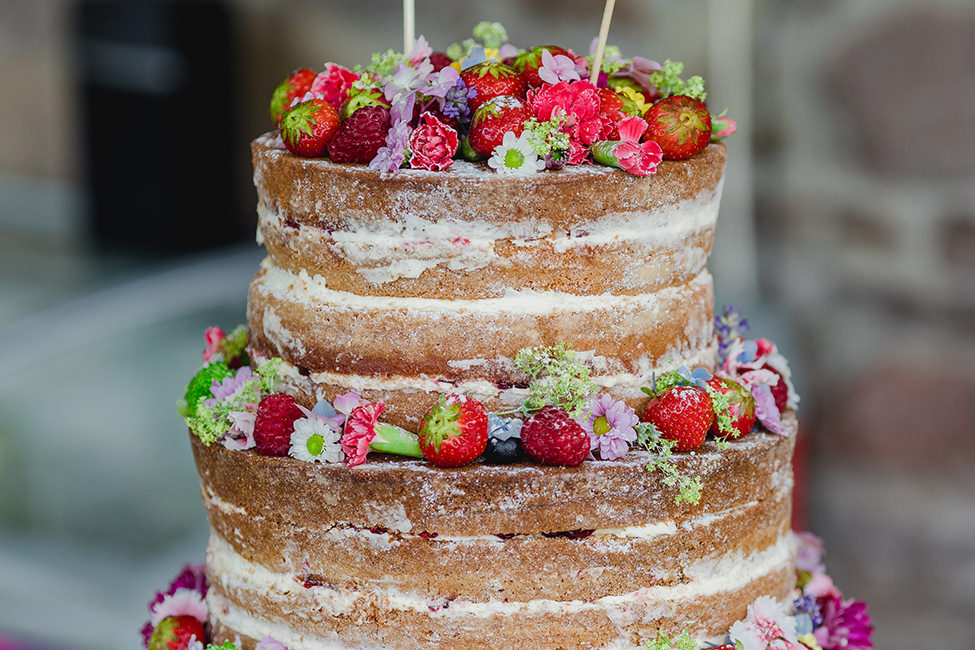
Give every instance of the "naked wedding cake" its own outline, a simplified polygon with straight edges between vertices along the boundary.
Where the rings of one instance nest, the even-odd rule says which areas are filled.
[[[259,239],[269,253],[250,284],[246,328],[206,331],[205,364],[189,384],[183,403],[211,531],[205,566],[188,566],[151,604],[145,647],[330,650],[706,648],[872,648],[864,604],[843,599],[825,574],[817,539],[790,532],[797,399],[785,360],[768,340],[744,338],[745,321],[731,308],[714,314],[713,280],[707,269],[724,175],[726,138],[735,123],[710,114],[701,78],[682,79],[682,66],[608,52],[600,78],[590,79],[588,59],[554,45],[522,50],[509,44],[499,24],[481,24],[470,40],[435,53],[421,37],[411,53],[376,55],[369,67],[295,71],[277,90],[270,108],[276,129],[252,142]]]

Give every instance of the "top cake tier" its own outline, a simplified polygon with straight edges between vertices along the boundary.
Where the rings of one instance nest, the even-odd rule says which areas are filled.
[[[714,367],[713,282],[706,268],[716,224],[725,160],[725,146],[714,143],[688,161],[662,161],[653,176],[642,177],[596,165],[577,166],[558,172],[511,178],[490,172],[485,166],[458,161],[446,172],[407,170],[387,175],[359,165],[339,165],[324,159],[303,159],[288,153],[271,133],[252,143],[260,234],[269,252],[250,288],[248,318],[251,351],[257,359],[281,356],[290,388],[307,406],[353,389],[369,401],[385,400],[390,422],[413,425],[441,392],[462,391],[497,410],[519,405],[524,381],[512,361],[522,347],[563,343],[572,346],[590,364],[596,386],[636,405],[651,375],[683,365]]]

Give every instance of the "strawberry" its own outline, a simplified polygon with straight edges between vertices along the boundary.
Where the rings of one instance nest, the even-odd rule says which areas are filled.
[[[277,393],[266,396],[260,401],[255,419],[254,436],[257,451],[263,455],[270,456],[287,456],[291,444],[290,440],[294,429],[294,422],[304,416],[292,396],[281,393]]]
[[[527,85],[517,71],[497,61],[486,61],[462,70],[460,76],[468,89],[475,89],[475,95],[468,99],[468,107],[472,112],[488,101],[498,96],[511,95],[519,97],[524,97],[527,91]]]
[[[440,467],[457,467],[473,461],[483,453],[487,445],[488,433],[488,418],[485,410],[480,402],[461,395],[441,396],[440,401],[428,410],[423,416],[418,434],[420,447],[424,457],[433,464]]]
[[[312,83],[316,77],[316,73],[310,69],[304,68],[293,71],[284,81],[279,84],[273,93],[270,105],[270,115],[275,128],[279,127],[283,114],[291,107],[294,100],[303,97],[311,88]]]
[[[676,449],[680,451],[688,451],[699,447],[704,441],[715,419],[710,397],[705,390],[697,386],[679,386],[669,388],[648,403],[642,418],[646,422],[654,424],[664,439],[672,440],[677,443]]]
[[[187,615],[170,616],[161,620],[152,631],[147,650],[185,650],[189,645],[192,637],[202,644],[206,643],[205,633],[203,625],[196,617]]]
[[[328,143],[339,126],[340,121],[337,111],[329,102],[323,99],[312,99],[296,105],[285,112],[281,120],[280,130],[284,143],[288,150],[297,155],[305,157],[318,157],[324,154]]]
[[[541,86],[544,82],[538,75],[538,70],[542,65],[541,59],[542,55],[542,51],[547,49],[553,57],[557,55],[565,55],[575,60],[576,58],[572,53],[564,48],[553,45],[541,45],[533,48],[521,54],[515,58],[512,65],[521,75],[529,87],[536,87]]]
[[[492,99],[480,106],[472,117],[469,135],[469,143],[471,148],[479,154],[486,157],[490,156],[495,148],[501,144],[505,133],[510,131],[519,137],[523,131],[523,123],[531,117],[531,113],[526,103],[518,97],[507,95],[503,95]]]
[[[589,436],[581,426],[567,414],[565,410],[555,406],[546,406],[536,413],[523,424],[521,431],[521,444],[526,453],[536,460],[544,464],[564,466],[577,466],[589,455],[591,447]]]
[[[728,414],[735,432],[730,434],[734,439],[752,432],[756,420],[755,401],[750,391],[740,384],[730,379],[714,376],[706,384],[719,393],[729,395],[729,410]],[[716,436],[728,436],[729,432],[720,430],[716,421],[711,428],[711,433]]]
[[[643,137],[644,141],[651,140],[655,141],[662,147],[664,160],[683,160],[691,157],[704,149],[710,141],[712,132],[710,115],[706,107],[699,101],[685,95],[674,95],[660,100],[653,105],[644,116],[649,126]]]
[[[632,105],[625,102],[621,96],[611,89],[603,87],[598,89],[600,105],[599,111],[601,115],[605,116],[612,125],[612,130],[606,137],[607,140],[619,140],[618,124],[625,118],[631,115],[637,115]]]

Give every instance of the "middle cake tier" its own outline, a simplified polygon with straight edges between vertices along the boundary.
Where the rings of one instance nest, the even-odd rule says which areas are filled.
[[[369,401],[386,401],[385,420],[405,427],[415,426],[421,416],[444,392],[459,391],[483,402],[487,410],[503,410],[518,406],[525,397],[526,378],[515,368],[514,359],[521,348],[562,344],[570,345],[590,367],[597,387],[638,407],[652,376],[682,365],[712,367],[716,356],[713,332],[713,280],[705,269],[686,283],[635,295],[586,295],[513,289],[498,298],[446,299],[362,295],[329,288],[322,276],[280,268],[269,257],[261,266],[250,287],[248,313],[250,352],[258,363],[275,356],[283,359],[283,382],[306,405],[353,390]]]

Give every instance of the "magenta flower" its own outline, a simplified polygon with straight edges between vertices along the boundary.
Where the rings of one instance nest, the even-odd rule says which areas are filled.
[[[824,623],[812,633],[824,650],[873,650],[874,646],[871,640],[873,628],[871,618],[867,612],[866,603],[852,599],[844,600],[838,596],[819,600]]]
[[[579,164],[585,161],[588,156],[588,147],[598,140],[605,139],[613,128],[612,121],[600,114],[600,101],[597,88],[587,81],[578,80],[570,82],[561,81],[553,85],[545,85],[528,93],[528,102],[533,115],[539,122],[546,122],[559,117],[566,117],[561,129],[569,134],[570,142],[568,163]]]
[[[387,133],[385,146],[380,148],[374,158],[367,166],[377,171],[391,173],[396,171],[403,166],[407,158],[411,128],[407,120],[395,121],[392,127]]]
[[[431,113],[427,112],[420,115],[420,125],[409,135],[409,142],[412,153],[409,164],[413,168],[419,168],[434,171],[443,171],[450,167],[459,144],[458,134],[454,129],[444,123]]]
[[[180,590],[197,592],[201,600],[206,595],[208,587],[204,566],[200,564],[186,564],[165,591],[157,593],[148,606],[149,613],[153,616],[156,609],[161,606],[167,597],[171,597]],[[145,624],[141,631],[143,638],[144,646],[147,647],[155,624],[151,621]]]
[[[354,82],[359,79],[359,75],[340,65],[328,61],[325,65],[325,70],[317,75],[310,87],[310,93],[314,97],[326,100],[340,112],[349,90]]]
[[[202,353],[204,361],[209,362],[216,355],[222,353],[221,346],[226,337],[225,333],[220,327],[212,326],[206,329],[204,336],[207,348]]]
[[[796,636],[796,621],[786,610],[785,606],[769,596],[761,596],[748,607],[746,619],[735,623],[730,630],[730,636],[735,645],[744,650],[807,650],[799,642]]]
[[[346,457],[345,462],[350,467],[365,463],[369,451],[423,458],[417,436],[399,427],[378,421],[385,408],[385,403],[381,401],[377,403],[363,403],[353,408],[346,421],[344,432],[340,440],[340,445]]]
[[[620,122],[618,128],[620,141],[601,141],[592,145],[591,149],[595,162],[619,168],[635,175],[645,176],[655,173],[657,166],[663,158],[661,147],[654,141],[640,142],[641,137],[648,127],[647,121],[635,116],[630,116]]]
[[[581,72],[585,71],[584,67],[578,65],[571,57],[561,54],[552,55],[548,49],[543,49],[541,55],[541,61],[542,65],[538,68],[538,76],[543,81],[553,85],[561,81],[573,81],[581,79]]]
[[[593,397],[586,416],[577,420],[584,430],[589,434],[591,450],[598,449],[601,460],[612,460],[625,456],[629,450],[629,445],[637,440],[637,434],[634,427],[640,421],[634,410],[621,401],[614,400],[610,395],[605,394],[597,398]]]

